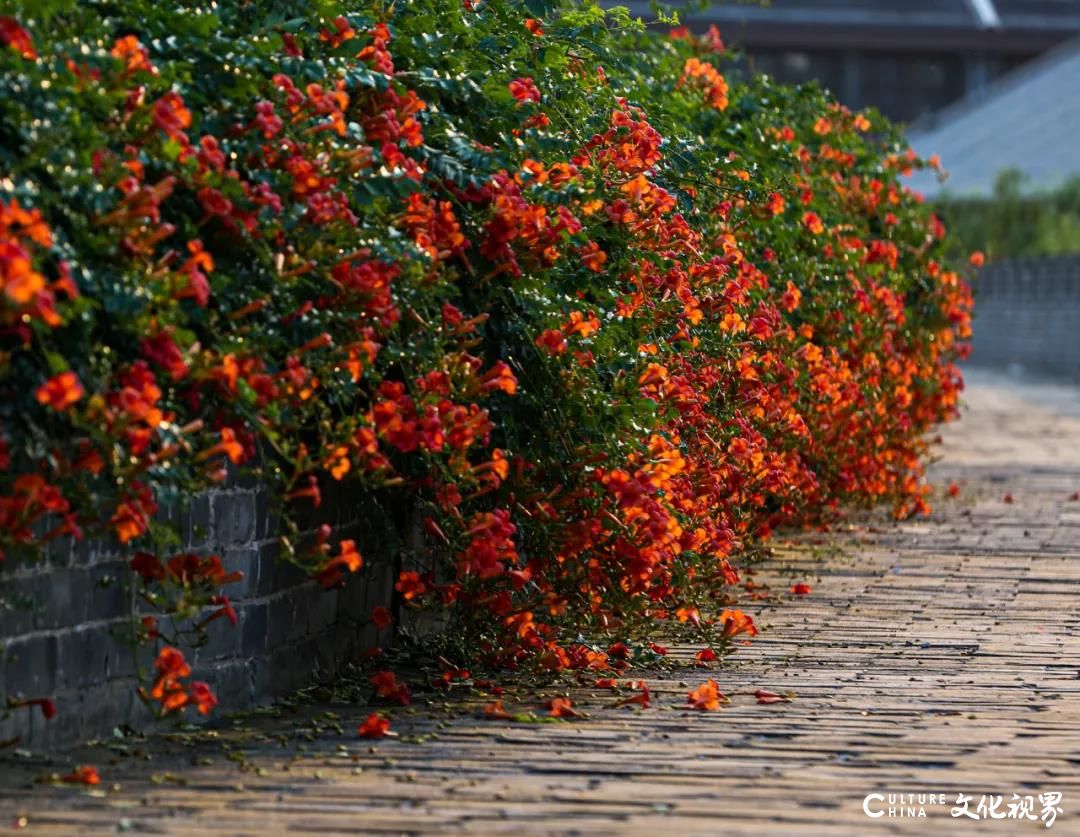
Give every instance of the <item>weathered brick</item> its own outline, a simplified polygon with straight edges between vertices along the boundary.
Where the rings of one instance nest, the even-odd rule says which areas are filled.
[[[125,620],[110,626],[111,643],[107,663],[107,678],[111,680],[137,677],[140,668],[146,677],[152,672],[152,667],[157,651],[150,645],[132,645],[129,634],[129,623]]]
[[[0,577],[0,637],[15,637],[32,631],[36,617],[43,607],[42,592],[47,583],[46,576],[31,576],[22,578]]]
[[[324,590],[314,585],[302,606],[307,615],[308,621],[307,630],[310,635],[321,633],[334,624],[338,613],[338,590]]]
[[[272,652],[269,665],[271,688],[275,693],[280,693],[298,688],[310,681],[314,665],[309,643],[291,643],[276,648]]]
[[[393,602],[395,577],[392,565],[384,561],[371,566],[365,589],[365,597],[363,615],[368,618],[375,607],[381,605],[389,608]]]
[[[271,653],[264,653],[247,659],[253,692],[257,700],[262,700],[281,693],[281,683],[274,680],[274,676]]]
[[[64,567],[39,577],[35,594],[38,600],[34,621],[36,629],[52,629],[75,625],[85,620],[87,612],[87,599],[86,592],[89,573],[82,569],[75,569]]]
[[[200,669],[198,673],[211,687],[220,704],[224,706],[245,706],[253,701],[251,669],[246,662],[238,660],[215,665],[209,668]]]
[[[29,723],[28,719],[21,717],[30,710],[19,710],[19,711],[8,713],[6,717],[4,713],[0,713],[0,741],[9,741],[14,740],[18,741],[24,733],[24,727]]]
[[[356,620],[364,617],[364,609],[368,594],[367,588],[370,583],[370,568],[366,566],[361,572],[347,579],[345,585],[338,591],[337,604],[338,609],[336,617],[340,620]]]
[[[204,628],[205,644],[199,646],[196,659],[200,665],[225,658],[238,656],[240,652],[242,635],[239,624],[234,626],[226,617],[218,617]]]
[[[311,675],[320,680],[327,680],[334,676],[340,666],[336,653],[339,643],[344,647],[348,647],[348,641],[341,639],[336,639],[333,635],[326,634],[310,638],[308,646],[308,655],[311,662]]]
[[[85,538],[74,546],[73,564],[88,566],[104,561],[112,560],[118,553],[117,545],[106,539],[95,539]]]
[[[62,537],[51,540],[46,550],[46,558],[53,567],[67,566],[72,563],[75,553],[75,540],[69,537]]]
[[[256,540],[262,540],[267,538],[270,534],[272,513],[270,495],[268,491],[264,489],[258,489],[255,493],[255,532],[254,536]]]
[[[242,636],[241,645],[241,654],[245,657],[250,657],[263,653],[269,646],[269,616],[270,606],[266,603],[250,604],[243,608],[240,627]]]
[[[288,594],[282,597],[283,604],[282,613],[288,615],[283,617],[286,631],[285,636],[285,642],[295,642],[308,636],[308,628],[307,611],[308,607],[314,604],[313,590],[302,587],[290,590]]]
[[[260,565],[259,549],[253,546],[226,549],[221,557],[226,570],[230,572],[238,571],[243,573],[243,579],[229,584],[225,587],[224,591],[233,601],[253,596],[258,588],[258,580]]]
[[[156,521],[162,524],[173,526],[177,526],[181,523],[182,517],[182,502],[176,497],[166,498],[158,497],[158,507],[154,517]]]
[[[212,530],[210,494],[204,493],[192,498],[185,514],[185,543],[190,548],[199,548],[208,543]]]
[[[4,647],[3,652],[6,659],[5,675],[10,691],[20,692],[29,697],[44,696],[50,695],[56,687],[59,664],[58,641],[56,635],[48,634],[10,642]]]
[[[125,583],[126,568],[119,561],[94,566],[88,573],[88,582],[83,592],[86,599],[86,620],[110,619],[125,615],[130,612],[130,599]]]
[[[280,559],[280,545],[274,541],[262,545],[259,549],[259,576],[255,593],[260,596],[265,596],[277,592],[294,588],[303,584],[309,580],[306,573],[301,569]]]
[[[136,694],[134,684],[126,682],[101,683],[92,688],[66,693],[58,705],[58,718],[66,714],[77,714],[81,722],[80,737],[84,739],[99,735],[104,730],[123,725],[127,725],[137,729],[146,725],[152,718]]]
[[[81,627],[58,635],[59,655],[60,668],[62,672],[62,682],[58,686],[70,688],[82,688],[98,683],[103,683],[108,679],[109,657],[116,653],[115,640],[108,625],[99,625],[91,627]]]
[[[255,512],[254,492],[249,491],[237,491],[217,494],[212,499],[214,529],[214,541],[220,545],[246,543],[254,540]]]

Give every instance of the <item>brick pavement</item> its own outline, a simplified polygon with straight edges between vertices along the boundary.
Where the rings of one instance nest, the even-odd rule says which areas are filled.
[[[718,712],[694,713],[675,708],[706,675],[695,669],[649,675],[653,709],[613,708],[611,697],[584,689],[571,693],[590,717],[566,723],[532,724],[479,719],[475,705],[416,706],[394,716],[401,739],[370,744],[352,732],[364,709],[339,705],[310,706],[287,718],[259,717],[180,740],[131,741],[113,764],[102,748],[92,752],[105,780],[92,792],[33,783],[34,776],[70,767],[71,757],[0,761],[0,826],[24,816],[32,833],[261,834],[283,832],[357,833],[744,834],[1039,833],[1080,834],[1080,610],[1080,503],[1066,499],[1080,488],[1080,393],[1053,387],[1021,387],[973,374],[966,419],[946,430],[942,461],[931,469],[936,485],[956,480],[963,490],[956,500],[939,500],[933,518],[894,525],[877,516],[861,520],[833,538],[803,537],[780,548],[758,577],[785,591],[794,580],[812,583],[812,595],[755,609],[765,631],[711,674],[733,701]],[[972,795],[972,812],[982,794],[1061,792],[1063,812],[1048,833],[1041,822],[955,820],[949,813],[959,791]],[[866,818],[862,799],[870,792],[948,794],[948,805],[926,805],[927,818]],[[791,703],[758,706],[752,694],[757,688],[796,693]],[[695,648],[672,649],[688,662]]]

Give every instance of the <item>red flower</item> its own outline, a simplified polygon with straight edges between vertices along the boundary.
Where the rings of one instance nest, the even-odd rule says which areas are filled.
[[[558,355],[564,353],[567,348],[567,342],[561,331],[554,329],[547,329],[537,338],[535,342],[537,346],[544,349],[551,355]]]
[[[801,291],[789,280],[785,291],[781,299],[781,306],[785,311],[792,312],[798,307],[801,301],[802,297]]]
[[[210,604],[221,607],[202,623],[204,624],[222,616],[225,616],[233,626],[238,625],[238,616],[229,598],[224,595],[215,595],[210,598]]]
[[[816,235],[821,233],[825,230],[824,225],[820,217],[815,213],[811,211],[807,211],[803,216],[803,223],[807,230]]]
[[[471,671],[464,669],[451,669],[445,671],[437,678],[431,680],[431,687],[439,689],[448,689],[456,683],[463,683],[469,680],[471,676]]]
[[[796,583],[790,588],[790,592],[795,595],[803,596],[804,595],[808,595],[813,591],[810,585],[806,583]]]
[[[72,773],[62,776],[61,781],[67,783],[91,785],[91,786],[100,784],[100,776],[96,768],[92,766],[78,766]]]
[[[707,663],[717,661],[717,653],[711,648],[706,648],[696,653],[695,658],[698,663]]]
[[[695,607],[681,607],[676,610],[676,618],[681,622],[689,622],[696,627],[701,627],[701,619],[699,610]]]
[[[373,675],[371,679],[372,684],[376,687],[376,693],[378,697],[386,697],[396,693],[399,685],[397,681],[396,674],[390,671],[381,671]]]
[[[144,357],[167,370],[174,381],[178,381],[187,375],[188,369],[182,353],[169,332],[165,331],[153,336],[145,338],[141,345],[141,351]]]
[[[8,698],[7,708],[12,709],[24,707],[37,706],[46,720],[50,720],[58,714],[55,702],[49,698],[37,698],[21,700],[16,700]]]
[[[58,411],[62,411],[76,403],[83,397],[85,391],[76,374],[70,371],[66,371],[52,378],[38,388],[35,394],[37,400],[40,404],[49,406]]]
[[[141,628],[145,635],[147,640],[156,639],[161,637],[160,633],[157,629],[157,619],[152,616],[148,615],[141,618]]]
[[[607,255],[599,246],[595,241],[589,241],[579,252],[582,262],[590,271],[598,273],[603,271],[605,262],[607,261]]]
[[[110,520],[118,539],[125,544],[141,535],[148,530],[150,517],[157,511],[157,505],[148,488],[137,483],[132,483],[131,487],[134,493],[125,500],[120,503]]]
[[[217,190],[209,187],[205,187],[198,192],[198,198],[205,211],[211,215],[227,216],[233,212],[233,204]]]
[[[372,613],[371,620],[377,629],[382,630],[389,628],[392,624],[392,618],[390,612],[385,606],[380,605],[375,607]]]
[[[513,719],[513,715],[505,709],[502,700],[497,700],[484,705],[483,710],[484,717],[490,719],[509,720]]]
[[[160,652],[153,665],[161,677],[175,679],[190,676],[191,670],[182,652],[178,649],[166,646]]]
[[[510,522],[510,513],[503,508],[489,513],[479,513],[470,519],[468,532],[470,542],[459,560],[459,574],[464,575],[476,575],[484,579],[501,575],[505,570],[507,564],[513,565],[517,563],[518,558],[512,538],[516,531],[515,525]]]
[[[501,391],[509,395],[514,395],[517,391],[517,380],[509,366],[504,361],[497,361],[480,379],[482,389],[489,392],[494,391]]]
[[[789,702],[790,698],[780,694],[766,690],[760,689],[755,692],[755,696],[758,704],[770,704],[782,702]]]
[[[170,91],[155,102],[152,108],[153,119],[158,128],[173,139],[179,140],[186,144],[188,138],[183,132],[192,125],[192,117],[190,111],[186,108],[182,97],[174,91]]]
[[[295,500],[306,498],[310,499],[314,507],[317,508],[321,506],[321,492],[316,475],[308,475],[306,486],[297,489],[286,495],[286,499]]]
[[[404,571],[399,574],[399,579],[395,585],[395,589],[400,592],[407,601],[420,596],[427,592],[428,587],[419,573],[410,571]]]
[[[25,58],[33,60],[37,58],[37,54],[28,31],[21,27],[13,17],[7,16],[0,16],[0,44],[13,48]]]
[[[354,38],[356,34],[345,17],[339,15],[334,19],[333,23],[335,31],[331,32],[324,28],[320,32],[320,40],[328,43],[331,48],[336,48],[345,42]]]
[[[520,103],[532,102],[538,104],[541,100],[541,95],[532,78],[526,77],[520,77],[510,82],[508,86],[513,97]]]
[[[190,704],[194,704],[201,714],[208,714],[218,702],[207,684],[200,681],[192,682],[187,688],[179,681],[191,675],[191,669],[182,652],[176,648],[165,646],[159,653],[154,665],[158,673],[148,697],[159,702],[161,706],[160,714],[164,716],[177,711],[182,711]],[[138,692],[146,699],[147,695],[141,688]]]
[[[719,620],[723,626],[723,637],[730,638],[743,633],[753,636],[757,635],[757,630],[752,618],[748,615],[739,610],[724,610],[720,616]]]
[[[376,696],[380,698],[395,701],[403,705],[409,705],[411,699],[408,687],[406,683],[398,681],[396,675],[390,671],[380,671],[370,679],[376,690]]]
[[[127,35],[116,40],[110,54],[114,57],[124,62],[125,68],[125,73],[129,74],[140,71],[144,71],[153,74],[157,74],[157,69],[150,63],[148,52],[134,35]]]
[[[387,48],[391,40],[391,36],[388,26],[384,23],[378,23],[369,33],[373,39],[373,43],[363,49],[358,53],[357,58],[363,61],[371,60],[378,71],[388,75],[393,75],[395,71],[392,58]]]
[[[631,686],[641,689],[639,693],[630,697],[624,699],[615,704],[616,706],[633,705],[639,705],[647,709],[650,705],[651,696],[649,688],[645,681],[639,681]]]
[[[704,92],[711,106],[718,110],[723,110],[727,108],[729,87],[725,79],[712,65],[697,58],[690,58],[685,63],[683,75],[678,84],[679,87],[688,82],[701,88]]]
[[[199,681],[191,682],[190,689],[190,697],[197,707],[200,714],[207,715],[218,704],[218,700],[205,682]]]
[[[376,713],[371,713],[363,723],[359,725],[358,730],[359,735],[364,738],[377,739],[393,734],[389,732],[390,726],[390,719]]]
[[[342,581],[342,573],[343,569],[351,573],[360,569],[363,564],[363,559],[357,549],[353,540],[345,539],[339,544],[340,554],[331,559],[318,573],[318,578],[323,587],[330,587]]]
[[[234,464],[240,464],[245,458],[244,446],[237,439],[235,431],[230,428],[226,427],[221,430],[221,441],[217,444],[200,452],[196,457],[197,461],[203,461],[219,455],[225,455]]]
[[[541,20],[533,18],[529,18],[525,20],[525,26],[528,32],[535,37],[541,37],[544,33]]]
[[[165,578],[165,569],[158,558],[153,554],[145,552],[137,552],[132,559],[130,565],[132,570],[140,576],[145,584],[146,584]]]
[[[687,699],[690,708],[708,711],[713,711],[720,708],[720,701],[726,698],[718,689],[716,681],[709,679],[688,694]]]
[[[551,717],[562,718],[574,718],[581,717],[580,713],[572,708],[572,701],[567,698],[558,697],[550,699],[546,704]]]

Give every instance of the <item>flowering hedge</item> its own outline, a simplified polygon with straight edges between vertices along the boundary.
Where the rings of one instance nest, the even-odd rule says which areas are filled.
[[[755,630],[751,616],[730,607],[738,557],[782,525],[814,523],[842,504],[891,503],[899,516],[927,508],[920,464],[927,430],[955,413],[971,307],[968,285],[942,260],[944,227],[900,181],[919,162],[877,114],[853,114],[812,88],[778,87],[765,77],[733,82],[719,34],[651,33],[622,12],[564,0],[254,1],[218,4],[54,0],[0,23],[0,540],[4,562],[26,559],[52,538],[107,533],[128,547],[148,604],[174,619],[169,629],[148,614],[141,638],[163,644],[149,698],[165,713],[214,703],[173,645],[184,630],[232,613],[225,570],[217,556],[180,554],[155,509],[245,469],[272,487],[283,505],[282,553],[328,586],[343,582],[373,545],[337,540],[328,526],[302,537],[328,483],[353,480],[422,518],[427,545],[420,570],[403,572],[396,586],[407,605],[449,607],[448,654],[457,661],[528,670],[602,666],[642,651],[656,626],[686,624],[714,646]]]

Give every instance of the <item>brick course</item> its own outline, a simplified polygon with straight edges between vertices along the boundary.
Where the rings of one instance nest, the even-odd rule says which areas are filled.
[[[265,488],[240,483],[194,496],[186,508],[166,507],[159,517],[177,524],[185,549],[220,555],[228,569],[243,571],[245,579],[225,588],[240,618],[237,627],[219,619],[209,626],[208,643],[197,649],[184,649],[195,670],[194,676],[212,684],[224,710],[251,706],[309,683],[314,675],[327,676],[352,655],[389,639],[388,632],[376,632],[368,620],[375,605],[391,606],[393,597],[393,554],[361,538],[372,533],[359,525],[362,499],[336,487],[320,511],[336,523],[339,536],[358,538],[366,564],[340,591],[324,591],[297,568],[278,561],[277,527]],[[20,746],[38,748],[69,746],[81,740],[107,735],[118,725],[146,728],[151,717],[135,695],[137,665],[149,671],[153,658],[152,649],[133,650],[123,637],[137,606],[127,566],[128,552],[114,542],[55,543],[39,563],[0,563],[0,698],[53,697],[60,713],[47,723],[36,709],[18,709],[0,723],[0,741],[18,736]]]
[[[1052,377],[1073,381],[1080,381],[1080,254],[1067,256],[1013,259],[988,264],[979,274],[974,285],[976,298],[973,344],[972,365],[1011,371],[1015,374]]]

